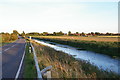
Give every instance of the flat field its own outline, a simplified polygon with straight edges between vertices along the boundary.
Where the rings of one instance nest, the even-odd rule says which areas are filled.
[[[89,37],[75,36],[40,36],[38,37],[45,38],[53,38],[62,39],[66,39],[79,40],[92,41],[96,41],[109,42],[120,42],[119,38],[120,40],[120,37],[116,36],[101,36]],[[39,36],[35,36],[33,37],[37,37]]]

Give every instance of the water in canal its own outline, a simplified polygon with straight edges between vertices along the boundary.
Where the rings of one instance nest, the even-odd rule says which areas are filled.
[[[120,65],[117,64],[120,63],[120,60],[114,59],[106,55],[101,54],[89,51],[83,50],[78,50],[77,48],[65,45],[63,45],[47,41],[43,41],[34,39],[35,41],[42,44],[50,47],[55,49],[55,50],[64,52],[71,55],[74,55],[75,58],[88,61],[92,64],[96,66],[101,69],[114,72],[120,74],[119,67],[120,69]]]

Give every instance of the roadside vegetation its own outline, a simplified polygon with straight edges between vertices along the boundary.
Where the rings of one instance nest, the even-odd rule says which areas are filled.
[[[9,34],[11,33],[0,33],[1,37],[0,37],[2,41],[1,41],[0,45],[1,43],[1,47],[2,46],[15,41],[18,39],[18,35],[19,33],[15,30],[13,30],[13,33]]]
[[[36,39],[49,41],[57,43],[71,46],[76,47],[79,49],[87,50],[92,51],[99,53],[108,55],[114,58],[120,58],[120,55],[118,50],[120,49],[120,42],[106,42],[96,41],[92,41],[80,40],[72,39],[58,38],[43,37],[33,37]]]
[[[48,66],[52,66],[52,71],[51,69],[52,77],[53,78],[65,78],[63,79],[68,78],[94,78],[92,79],[97,78],[119,78],[120,76],[114,73],[101,70],[100,70],[95,66],[94,66],[91,64],[85,61],[78,60],[77,61],[74,57],[63,52],[54,50],[54,49],[44,45],[40,44],[36,42],[33,42],[33,45],[36,51],[38,59],[40,69],[43,69]]]
[[[23,72],[24,70],[23,74],[23,78],[37,78],[36,70],[35,65],[34,58],[33,57],[33,53],[31,53],[29,52],[29,48],[30,44],[28,39],[27,41],[26,49],[25,54],[24,64],[24,68]]]

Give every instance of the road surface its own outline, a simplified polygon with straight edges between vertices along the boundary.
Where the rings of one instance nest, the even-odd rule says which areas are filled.
[[[8,44],[2,47],[2,78],[15,78],[17,73],[22,59],[25,49],[25,40],[23,39],[18,39],[16,42]]]

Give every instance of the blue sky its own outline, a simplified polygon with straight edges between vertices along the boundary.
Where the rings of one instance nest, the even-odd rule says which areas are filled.
[[[66,32],[70,31],[75,32],[104,32],[102,33],[108,32],[112,32],[117,33],[118,31],[118,4],[117,0],[106,0],[106,2],[101,0],[83,0],[85,1],[79,0],[1,0],[0,3],[0,32],[12,32],[13,29],[20,31],[18,32],[22,32],[24,30],[26,32],[52,32],[57,31],[55,32],[61,31]]]

